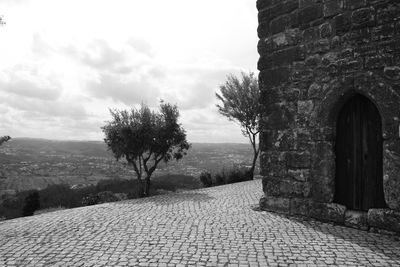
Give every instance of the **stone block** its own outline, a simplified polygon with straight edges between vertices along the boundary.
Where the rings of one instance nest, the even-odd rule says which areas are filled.
[[[266,195],[271,196],[277,197],[282,195],[280,186],[281,184],[281,178],[277,178],[273,176],[265,176],[262,172],[263,177],[264,177],[262,181],[263,189],[263,191]]]
[[[271,87],[279,85],[288,82],[290,73],[289,68],[285,67],[284,67],[272,69],[267,70],[259,68],[260,72],[260,80],[262,80],[262,85],[263,83],[266,88]]]
[[[321,127],[313,128],[311,131],[311,138],[316,141],[329,141],[329,142],[333,141],[333,131],[332,127],[326,126],[328,127]]]
[[[366,1],[368,0],[344,0],[344,8],[347,9],[353,10],[356,9],[363,7],[366,5]]]
[[[274,34],[285,31],[290,25],[291,21],[290,20],[290,16],[288,15],[282,15],[284,16],[280,16],[272,20],[269,27],[271,35],[272,34]]]
[[[265,130],[261,132],[260,133],[260,144],[259,146],[261,151],[264,151],[271,150],[276,142],[276,136],[277,134],[275,130]]]
[[[311,84],[308,90],[308,97],[311,99],[318,99],[322,98],[322,92],[323,94],[322,86],[319,84],[314,82],[314,83]]]
[[[278,197],[265,196],[260,199],[260,208],[263,210],[276,212],[281,213],[289,214],[290,208],[290,199],[286,198]]]
[[[282,176],[282,177],[286,175],[285,156],[286,152],[274,151],[265,151],[261,153],[260,158],[261,171],[263,176],[267,176],[272,177]]]
[[[262,146],[260,140],[260,148],[262,150],[277,150],[281,151],[288,150],[293,150],[295,146],[295,137],[292,131],[290,130],[266,130],[260,133],[260,139],[261,141],[262,139]]]
[[[396,81],[400,80],[400,67],[398,66],[389,66],[384,68],[384,73],[385,77],[391,80]]]
[[[342,13],[342,0],[324,0],[323,3],[323,12],[325,17],[330,17],[339,14],[341,11]]]
[[[314,104],[312,100],[305,100],[303,101],[298,101],[298,114],[301,116],[305,116],[309,117],[314,107]]]
[[[371,26],[373,23],[375,19],[374,15],[375,11],[373,8],[365,7],[367,8],[361,8],[356,10],[352,12],[351,18],[353,27],[362,27]]]
[[[290,14],[290,19],[291,27],[293,28],[297,28],[299,25],[299,14],[298,10],[296,10],[291,13]]]
[[[391,5],[386,5],[381,8],[377,10],[377,23],[379,24],[390,23],[392,22],[400,19],[400,7],[398,4],[397,6]]]
[[[311,164],[311,157],[309,152],[305,151],[303,152],[288,152],[286,156],[287,166],[290,168],[299,168],[297,169],[304,168],[309,168]]]
[[[333,172],[334,172],[332,161],[335,157],[334,153],[333,144],[330,142],[325,141],[315,142],[315,146],[312,152],[311,158],[312,160],[312,167],[314,171],[313,174],[320,176],[328,176]]]
[[[309,42],[317,39],[318,37],[319,39],[319,28],[317,27],[312,27],[305,29],[302,33],[302,37],[304,42]]]
[[[303,8],[314,5],[316,1],[314,0],[299,0],[299,8]]]
[[[324,221],[330,221],[340,223],[344,223],[344,215],[346,211],[346,207],[342,205],[334,203],[325,203],[311,202],[310,207],[310,216],[317,219]]]
[[[326,202],[328,203],[333,201],[334,197],[334,178],[332,174],[328,177],[324,176],[320,176],[312,175],[310,177],[311,190],[310,194],[312,199],[317,202]]]
[[[271,37],[267,37],[265,38],[261,38],[258,42],[257,48],[258,52],[261,56],[265,56],[272,52],[273,52],[274,48],[274,43],[273,45],[272,39]]]
[[[304,182],[305,182],[309,181],[310,177],[310,170],[308,169],[289,169],[288,172],[288,176],[293,179],[297,181]]]
[[[365,68],[368,69],[382,69],[387,65],[388,59],[388,58],[383,55],[378,55],[374,54],[376,55],[366,56],[365,61]]]
[[[273,14],[277,16],[280,15],[284,14],[288,14],[297,9],[299,5],[299,1],[297,0],[286,0],[282,1],[275,1],[278,3],[274,6],[273,10]]]
[[[334,180],[335,166],[334,155],[332,145],[330,142],[316,142],[314,148],[312,152],[312,163],[310,180],[311,184],[311,195],[314,200],[318,202],[332,202],[334,195]]]
[[[279,93],[281,98],[291,102],[295,102],[299,100],[300,97],[301,99],[302,90],[296,87],[283,86],[281,87],[280,88]]]
[[[256,5],[257,9],[260,10],[265,9],[263,8],[270,7],[272,5],[273,1],[274,0],[257,0]]]
[[[333,32],[332,27],[330,23],[325,23],[319,26],[319,36],[322,38],[330,38],[332,36]]]
[[[287,129],[293,126],[295,122],[294,120],[297,109],[294,103],[290,102],[281,102],[283,103],[278,103],[271,105],[269,111],[265,113],[261,120],[260,125],[264,126],[268,129],[273,129],[280,130]]]
[[[309,216],[310,205],[310,201],[308,199],[300,198],[291,198],[290,201],[289,206],[290,204],[290,214],[293,215]]]
[[[321,56],[318,54],[313,54],[315,55],[311,55],[306,58],[305,62],[305,66],[307,67],[314,68],[318,66],[320,64],[321,60]],[[316,44],[315,42],[314,44]]]
[[[295,197],[302,198],[307,198],[310,194],[310,183],[306,182],[301,182],[290,180],[283,179],[281,180],[280,181],[280,189],[279,187],[280,195],[282,196],[291,198]]]
[[[269,22],[262,22],[260,23],[259,24],[257,30],[258,36],[260,39],[269,36],[270,31],[269,30]]]
[[[340,14],[334,17],[334,26],[336,34],[337,35],[342,35],[350,30],[351,26],[351,17],[346,13],[342,13],[344,14]]]
[[[400,231],[400,212],[388,209],[369,209],[368,214],[368,224],[372,227],[376,228],[395,232],[399,233]]]
[[[387,149],[385,149],[383,157],[383,180],[384,194],[386,203],[389,208],[395,210],[400,211],[400,192],[399,187],[400,189],[400,156]]]
[[[368,220],[368,213],[363,211],[346,210],[344,217],[345,217],[344,222],[345,225],[350,227],[363,230],[367,230],[369,229]]]
[[[321,4],[315,4],[307,6],[304,8],[299,10],[299,23],[301,24],[305,24],[317,19],[321,18],[323,15],[323,8]]]
[[[281,49],[276,51],[272,54],[270,59],[271,61],[271,65],[277,67],[275,66],[289,65],[295,61],[298,60],[302,60],[303,56],[301,52],[298,47],[294,46],[296,47],[292,47]]]

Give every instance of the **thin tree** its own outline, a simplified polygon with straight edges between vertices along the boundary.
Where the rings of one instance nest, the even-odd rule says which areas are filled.
[[[217,99],[221,101],[221,105],[217,104],[217,106],[219,113],[227,117],[231,121],[238,123],[241,127],[241,130],[244,136],[248,137],[253,150],[253,159],[250,173],[253,178],[256,163],[259,153],[258,139],[259,131],[260,107],[259,101],[260,95],[258,84],[258,80],[252,71],[249,74],[242,72],[240,79],[232,74],[229,74],[225,83],[220,86],[220,93],[216,93]]]
[[[110,110],[113,119],[101,128],[106,136],[104,140],[108,147],[113,153],[117,160],[124,158],[128,164],[132,166],[139,182],[139,192],[140,196],[148,196],[150,188],[150,178],[160,162],[163,161],[166,163],[172,159],[180,160],[186,153],[190,146],[186,139],[186,133],[182,126],[178,123],[179,113],[177,106],[161,102],[159,112],[151,111],[149,107],[143,104],[140,109],[133,108],[129,111],[125,110]]]

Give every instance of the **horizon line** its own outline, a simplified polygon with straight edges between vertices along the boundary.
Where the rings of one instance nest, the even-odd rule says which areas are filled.
[[[11,137],[11,141],[14,139],[24,139],[43,140],[50,141],[69,142],[104,142],[103,140],[99,140],[79,139],[54,139],[35,137],[22,137],[18,136],[20,137]],[[199,142],[201,141],[192,142],[188,141],[189,143],[194,144],[248,144],[248,142]]]

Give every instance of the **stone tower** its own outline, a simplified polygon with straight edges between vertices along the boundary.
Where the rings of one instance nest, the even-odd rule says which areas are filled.
[[[261,207],[266,210],[312,217],[366,229],[371,228],[400,232],[400,43],[400,1],[396,0],[258,0],[259,20],[258,34],[260,39],[258,46],[260,57],[258,64],[261,95],[263,110],[260,139],[261,154],[260,158],[265,196],[260,200]]]

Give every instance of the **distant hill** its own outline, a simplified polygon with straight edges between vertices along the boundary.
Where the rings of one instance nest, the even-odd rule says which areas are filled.
[[[111,152],[107,150],[105,143],[100,141],[59,141],[42,139],[20,138],[14,138],[0,147],[0,190],[22,190],[43,188],[50,184],[65,183],[71,185],[83,186],[95,183],[100,180],[113,178],[120,179],[129,179],[135,176],[132,169],[126,166],[123,161],[117,163]],[[234,164],[251,165],[252,151],[249,144],[232,144],[228,143],[218,144],[194,143],[185,158],[178,162],[171,162],[166,165],[161,163],[154,176],[169,174],[179,174],[193,176],[198,176],[200,172],[204,170],[217,171],[224,167],[230,167]]]

